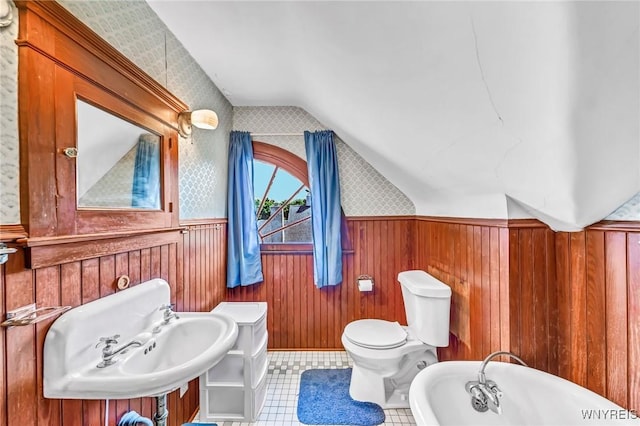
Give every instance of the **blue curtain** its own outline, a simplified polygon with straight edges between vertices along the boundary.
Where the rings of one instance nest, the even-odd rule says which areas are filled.
[[[338,168],[337,153],[332,131],[304,132],[305,143],[311,196],[311,212],[314,264],[314,277],[316,286],[320,288],[339,284],[342,280],[341,213],[339,175]]]
[[[228,189],[228,250],[227,273],[227,287],[231,288],[253,284],[263,281],[258,231],[254,200],[253,181],[253,151],[250,134],[246,132],[233,131],[230,135],[229,150]]]
[[[137,146],[134,170],[132,193],[132,207],[136,207],[152,209],[160,209],[160,149],[158,136],[150,134],[142,134],[139,138]]]

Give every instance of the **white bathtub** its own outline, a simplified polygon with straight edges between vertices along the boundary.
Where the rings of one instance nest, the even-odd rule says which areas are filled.
[[[485,372],[487,380],[494,380],[503,393],[500,403],[503,413],[499,415],[491,411],[481,413],[474,410],[471,404],[471,398],[464,388],[468,381],[478,380],[479,361],[448,361],[435,364],[426,368],[417,375],[411,385],[409,395],[411,409],[418,425],[564,425],[640,425],[636,411],[625,409],[589,390],[571,382],[550,374],[535,369],[513,364],[492,361],[487,366]]]

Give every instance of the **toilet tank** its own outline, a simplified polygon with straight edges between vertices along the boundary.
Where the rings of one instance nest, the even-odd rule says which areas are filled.
[[[398,280],[401,285],[408,327],[414,336],[423,342],[432,346],[445,347],[449,345],[449,334],[451,291],[450,287],[424,271],[419,270],[403,271],[398,274]]]

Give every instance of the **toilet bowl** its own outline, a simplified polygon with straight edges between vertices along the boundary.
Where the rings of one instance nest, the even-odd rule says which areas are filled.
[[[407,327],[395,322],[378,319],[363,319],[350,322],[345,328],[341,340],[346,351],[352,359],[353,365],[350,387],[350,395],[354,400],[373,402],[384,408],[409,408],[408,395],[410,384],[419,371],[437,361],[436,346],[448,346],[449,322],[449,312],[451,292],[449,287],[423,271],[404,271],[397,276],[402,288],[408,323]]]
[[[375,319],[364,319],[349,323],[342,334],[342,342],[345,349],[352,359],[353,367],[350,388],[350,395],[354,400],[374,402],[384,408],[407,408],[409,404],[408,397],[409,387],[416,374],[423,368],[437,361],[436,348],[425,344],[409,334],[406,327],[402,327],[398,323]],[[371,334],[367,333],[364,329],[371,329]]]

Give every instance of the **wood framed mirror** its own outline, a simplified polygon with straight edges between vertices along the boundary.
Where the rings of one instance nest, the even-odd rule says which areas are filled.
[[[19,111],[21,203],[21,222],[28,234],[24,242],[29,247],[85,241],[89,238],[97,240],[179,230],[178,191],[177,117],[187,106],[102,39],[55,1],[16,1],[20,16],[18,43]],[[105,152],[124,151],[135,161],[137,142],[144,139],[152,142],[145,145],[157,163],[147,174],[156,176],[151,204],[141,204],[121,196],[117,203],[109,203],[100,198],[112,184],[106,183],[94,191],[94,200],[86,202],[87,183],[78,181],[98,168],[111,169],[117,162],[112,159],[107,161]],[[115,120],[131,126],[138,135],[129,149],[116,148],[118,136],[96,143],[79,140],[78,134],[100,139],[107,130],[100,124],[79,123],[78,119],[94,109]],[[103,154],[89,154],[97,145]],[[97,182],[104,174],[91,178]],[[122,186],[136,186],[126,182]]]
[[[162,204],[162,171],[163,145],[162,136],[158,131],[143,127],[138,123],[133,123],[100,106],[95,106],[91,100],[83,98],[79,93],[75,100],[76,116],[76,147],[66,148],[64,152],[69,158],[76,158],[76,197],[78,209],[116,209],[160,210]]]

